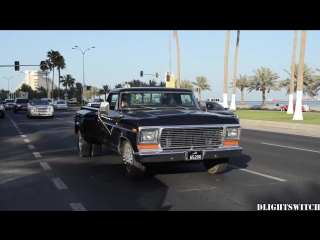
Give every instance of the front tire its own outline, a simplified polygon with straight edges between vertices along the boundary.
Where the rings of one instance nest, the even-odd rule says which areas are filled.
[[[145,176],[146,168],[145,166],[135,160],[135,159],[131,145],[128,141],[124,141],[122,144],[121,152],[122,154],[125,171],[125,175],[128,179],[133,180],[140,179],[144,177]]]
[[[100,156],[101,154],[101,148],[102,148],[101,144],[92,144],[92,147],[91,156]]]
[[[223,158],[219,159],[207,159],[203,162],[206,169],[208,173],[215,174],[219,174],[225,172],[226,168],[227,169],[229,161],[229,158]]]
[[[84,140],[83,135],[82,136],[80,129],[78,132],[78,152],[80,157],[87,157],[91,156],[92,146],[93,145],[89,143]]]

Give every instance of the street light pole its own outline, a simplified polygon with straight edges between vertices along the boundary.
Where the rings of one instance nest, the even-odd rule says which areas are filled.
[[[6,77],[3,77],[8,80],[8,95],[10,93],[9,88],[9,80],[13,77],[8,78]]]
[[[77,50],[81,52],[83,56],[83,83],[82,87],[81,100],[82,103],[80,104],[84,105],[83,98],[84,93],[85,79],[84,61],[84,56],[86,52],[87,51],[93,48],[95,48],[94,46],[89,48],[84,51],[80,48],[80,47],[76,46],[71,49],[73,49]]]

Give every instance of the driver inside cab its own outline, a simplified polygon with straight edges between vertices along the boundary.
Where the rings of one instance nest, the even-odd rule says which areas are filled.
[[[126,107],[130,105],[131,105],[131,94],[125,93],[121,95],[121,105],[122,107]]]
[[[165,105],[170,105],[172,102],[173,97],[171,93],[165,93],[161,96],[160,101],[161,103]]]

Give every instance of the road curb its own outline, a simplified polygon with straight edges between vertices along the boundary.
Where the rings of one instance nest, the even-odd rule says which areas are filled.
[[[310,124],[298,123],[284,122],[270,121],[258,120],[244,119],[240,119],[240,124],[243,129],[247,129],[260,130],[276,132],[288,133],[292,134],[310,136],[315,137],[319,137],[320,139],[320,125]]]

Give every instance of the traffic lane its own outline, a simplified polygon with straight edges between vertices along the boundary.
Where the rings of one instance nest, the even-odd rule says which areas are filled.
[[[29,140],[27,135],[24,134],[20,128],[19,124],[9,116],[7,116],[6,120],[1,122],[3,127],[0,131],[0,197],[0,210],[5,211],[31,211],[62,210],[71,211],[72,209],[68,203],[77,202],[77,199],[68,192],[59,191],[53,183],[51,179],[55,179],[54,173],[49,171],[45,171],[39,160],[39,155],[31,142],[24,140]]]
[[[300,137],[304,139],[300,139],[302,146],[295,148],[295,143],[292,142],[291,135],[276,133],[272,134],[262,131],[249,131],[243,130],[240,144],[243,148],[243,154],[251,157],[252,160],[248,161],[246,159],[240,158],[236,161],[232,160],[229,164],[242,168],[259,172],[265,174],[276,176],[288,180],[307,184],[316,182],[320,180],[318,172],[320,165],[320,152],[316,149],[305,145],[303,141],[312,143],[317,138],[309,137]],[[293,146],[289,146],[291,142]],[[274,141],[277,144],[273,145]]]
[[[48,147],[49,152],[41,154],[50,165],[84,206],[89,210],[214,210],[256,210],[256,203],[263,203],[265,199],[275,202],[280,201],[273,196],[280,196],[281,201],[288,202],[295,199],[286,191],[287,187],[292,188],[286,182],[229,167],[226,174],[218,175],[211,175],[206,172],[202,164],[195,165],[191,164],[164,165],[162,169],[157,165],[155,176],[141,181],[129,181],[124,178],[121,157],[114,153],[110,154],[104,147],[102,156],[91,158],[78,158],[77,153],[77,148],[69,144],[77,140],[76,136],[71,129],[52,135],[46,137],[61,146],[57,148],[49,144],[44,144],[43,147]],[[241,159],[247,162],[252,161],[251,157],[244,154]],[[39,125],[35,123],[33,127],[36,133]],[[68,124],[68,122],[60,121],[55,124]],[[70,152],[76,153],[76,157],[70,157]],[[69,139],[64,137],[64,134],[71,134]],[[59,141],[62,137],[63,141]]]
[[[210,191],[219,188],[218,192],[227,187],[233,182],[241,183],[245,186],[249,183],[255,185],[268,185],[276,182],[281,184],[280,181],[232,169],[228,170],[232,173],[227,179],[224,175],[219,176],[211,175],[206,172],[202,164],[182,164],[158,165],[153,168],[155,176],[139,181],[130,181],[124,178],[123,166],[121,158],[117,153],[111,152],[107,149],[103,147],[102,156],[89,158],[79,158],[77,150],[77,136],[74,132],[73,127],[74,125],[65,121],[56,121],[41,119],[31,119],[31,122],[24,118],[20,121],[26,125],[26,129],[34,134],[30,138],[41,154],[43,161],[46,161],[57,175],[61,178],[71,192],[76,195],[85,208],[89,210],[140,210],[207,209],[213,210],[220,209],[253,209],[255,204],[245,201],[241,204],[234,206],[231,195],[227,191],[229,201],[221,201],[218,199],[212,201],[209,196],[207,202],[202,200],[203,196],[202,190],[206,194],[211,195]],[[186,196],[196,200],[181,205],[180,198]],[[211,185],[214,181],[215,186]],[[246,205],[251,204],[250,208]],[[233,188],[231,192],[236,191]],[[43,125],[47,126],[43,129]]]
[[[307,149],[313,151],[320,151],[320,138],[316,137],[305,136],[286,133],[282,133],[263,131],[246,129],[242,129],[241,140],[239,141],[257,142],[270,144],[287,146],[291,148],[296,148]]]

